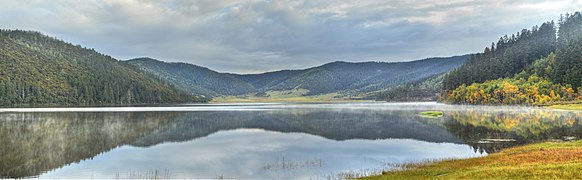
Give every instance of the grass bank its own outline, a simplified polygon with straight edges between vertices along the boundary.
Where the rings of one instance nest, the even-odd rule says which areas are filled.
[[[443,112],[439,111],[425,111],[418,114],[421,115],[419,116],[426,118],[438,118],[443,116],[444,114]]]
[[[384,172],[383,175],[362,178],[365,179],[582,179],[582,141],[573,141],[571,142],[549,142],[509,148],[498,153],[492,154],[484,157],[458,160],[448,160],[434,163],[422,164],[411,164],[406,166],[407,170]]]
[[[343,99],[339,99],[311,97],[292,97],[278,98],[250,97],[217,97],[219,98],[215,98],[209,103],[248,103],[271,102],[295,102],[300,103],[298,102],[306,103],[329,102],[375,102],[371,100],[359,100]]]
[[[557,105],[545,106],[548,108],[556,109],[573,110],[577,110],[582,111],[582,104],[560,104],[562,105]]]

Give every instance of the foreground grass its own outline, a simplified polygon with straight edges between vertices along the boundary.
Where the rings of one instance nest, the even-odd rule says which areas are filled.
[[[555,105],[547,106],[547,108],[557,109],[572,110],[578,110],[582,111],[582,104],[564,104],[562,105]]]
[[[484,157],[458,160],[450,160],[434,163],[416,165],[412,164],[407,166],[408,170],[384,172],[383,175],[362,178],[365,179],[463,179],[582,179],[582,141],[575,141],[571,142],[548,142],[511,148]]]

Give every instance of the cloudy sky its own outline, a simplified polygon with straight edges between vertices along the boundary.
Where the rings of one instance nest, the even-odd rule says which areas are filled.
[[[328,0],[198,0],[194,1],[178,0],[50,0],[0,0],[0,28],[33,30],[90,48],[123,60],[138,57],[150,57],[166,61],[182,61],[204,66],[223,72],[253,73],[274,70],[304,68],[338,60],[349,61],[405,61],[437,56],[450,56],[482,51],[485,46],[505,35],[549,21],[558,19],[559,15],[568,12],[574,12],[582,8],[582,1],[576,0]]]

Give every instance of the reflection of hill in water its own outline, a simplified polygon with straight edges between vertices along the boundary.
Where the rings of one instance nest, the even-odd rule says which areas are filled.
[[[13,113],[2,113],[0,117],[0,177],[10,177],[14,178],[35,176],[47,171],[92,157],[122,145],[130,143],[148,132],[152,132],[173,118],[173,114],[131,113]]]
[[[406,138],[434,142],[440,142],[463,143],[463,141],[447,132],[444,126],[435,125],[442,123],[437,120],[423,119],[413,114],[408,114],[386,111],[328,111],[295,109],[291,110],[252,112],[206,112],[184,113],[179,116],[163,130],[143,137],[133,144],[137,146],[148,146],[170,141],[186,141],[209,135],[218,131],[245,128],[258,128],[271,131],[286,132],[296,132],[312,134],[334,140],[361,139],[373,139]],[[434,121],[431,125],[430,121]]]

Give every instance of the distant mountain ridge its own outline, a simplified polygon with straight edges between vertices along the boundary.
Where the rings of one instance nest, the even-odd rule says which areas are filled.
[[[293,70],[285,70],[255,74],[243,74],[221,73],[202,67],[185,63],[170,63],[148,58],[131,59],[126,62],[155,75],[169,83],[195,94],[202,94],[210,96],[219,96],[242,95],[252,93],[260,94],[269,91],[282,91],[302,89],[307,90],[306,95],[314,95],[330,93],[363,93],[383,90],[394,86],[424,79],[450,71],[461,66],[471,55],[463,55],[443,58],[429,58],[417,61],[403,62],[361,62],[355,63],[338,61],[307,69]]]

